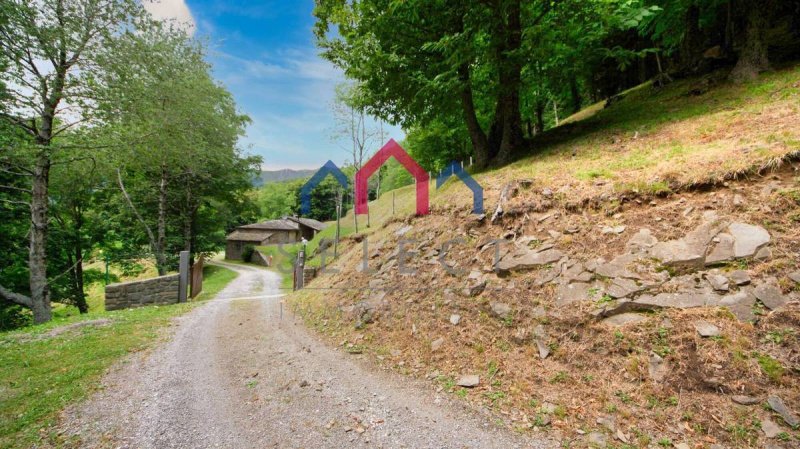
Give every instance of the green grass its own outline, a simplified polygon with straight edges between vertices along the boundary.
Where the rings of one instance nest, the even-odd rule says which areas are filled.
[[[165,306],[152,306],[112,312],[104,312],[101,301],[87,315],[57,317],[48,323],[15,331],[0,333],[0,448],[26,448],[43,441],[59,446],[59,440],[53,429],[59,411],[68,405],[86,398],[97,386],[105,371],[125,355],[151,347],[159,337],[161,329],[173,318],[195,307],[198,303],[188,303]],[[223,267],[208,265],[204,269],[204,289],[198,300],[210,299],[237,277],[237,273]],[[50,338],[47,332],[61,326],[102,318],[113,320],[111,324],[103,326],[87,326],[66,331]]]
[[[0,421],[0,448],[28,448],[41,441],[57,444],[58,438],[53,429],[59,411],[68,405],[85,398],[96,388],[103,373],[114,363],[127,354],[144,350],[153,344],[170,319],[195,307],[191,302],[169,306],[154,306],[114,312],[94,312],[83,316],[57,320],[20,331],[0,333]],[[104,326],[89,326],[71,330],[54,337],[46,337],[46,332],[58,326],[98,318],[112,319],[112,324]]]
[[[256,248],[266,256],[272,256],[273,260],[271,269],[282,275],[281,285],[280,289],[291,291],[293,287],[293,280],[292,271],[293,263],[302,245],[298,243],[294,244],[286,244],[279,247],[274,245],[270,246],[260,246]]]
[[[232,281],[238,277],[238,273],[232,270],[216,265],[205,265],[203,268],[203,288],[200,294],[194,300],[197,301],[212,299]]]

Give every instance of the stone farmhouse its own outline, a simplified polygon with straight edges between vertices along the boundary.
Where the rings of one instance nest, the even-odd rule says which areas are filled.
[[[287,216],[280,219],[237,227],[232,233],[227,236],[226,253],[226,259],[241,260],[244,250],[247,246],[260,246],[295,243],[300,242],[304,238],[310,241],[319,232],[325,228],[325,224],[316,220],[305,218]]]

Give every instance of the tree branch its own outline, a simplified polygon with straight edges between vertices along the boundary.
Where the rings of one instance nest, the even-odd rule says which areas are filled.
[[[31,308],[32,306],[32,300],[28,297],[11,291],[7,289],[0,285],[0,297],[7,300],[26,307]]]
[[[131,199],[124,185],[121,174],[121,170],[117,167],[117,175],[118,183],[124,198],[134,214],[138,220],[142,225],[144,227],[149,239],[152,250],[157,254],[156,240],[155,236],[152,230],[149,226],[136,208]]]

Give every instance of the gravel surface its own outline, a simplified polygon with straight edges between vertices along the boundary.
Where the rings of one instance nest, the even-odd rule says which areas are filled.
[[[102,389],[85,402],[64,412],[62,432],[84,447],[147,448],[316,448],[339,447],[436,448],[555,448],[558,444],[519,435],[493,426],[490,419],[443,395],[437,395],[430,385],[379,371],[364,360],[316,341],[289,313],[280,314],[279,276],[271,271],[224,263],[240,275],[213,300],[177,320],[171,339],[151,352],[129,358],[105,377]],[[235,299],[255,296],[268,296],[260,299]]]

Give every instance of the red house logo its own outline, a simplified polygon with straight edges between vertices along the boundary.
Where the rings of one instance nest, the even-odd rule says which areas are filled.
[[[416,180],[416,215],[427,215],[429,211],[429,175],[403,148],[391,138],[355,175],[355,214],[368,214],[368,178],[380,168],[390,157],[394,157]]]

